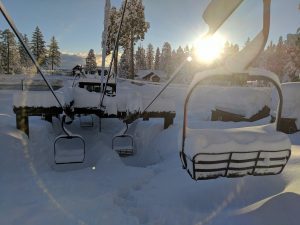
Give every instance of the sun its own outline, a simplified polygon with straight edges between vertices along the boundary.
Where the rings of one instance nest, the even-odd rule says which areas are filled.
[[[211,63],[222,55],[224,49],[225,39],[222,35],[218,34],[216,34],[212,36],[207,36],[197,39],[194,43],[195,50],[196,52],[196,56],[199,61],[204,63],[209,64]]]

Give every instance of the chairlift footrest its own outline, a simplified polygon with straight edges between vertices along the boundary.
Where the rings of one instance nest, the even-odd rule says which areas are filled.
[[[280,174],[283,170],[289,159],[291,154],[291,149],[285,149],[287,150],[269,151],[263,150],[259,151],[243,152],[235,152],[213,153],[200,153],[196,154],[192,159],[184,153],[181,153],[180,156],[183,164],[183,168],[187,170],[192,179],[197,180],[203,180],[214,179],[220,177],[225,177],[229,178],[242,177],[248,175],[259,176]]]
[[[114,150],[120,155],[118,156],[125,158],[123,157],[128,157],[134,155],[134,153],[133,149],[121,149],[123,150],[119,149]]]

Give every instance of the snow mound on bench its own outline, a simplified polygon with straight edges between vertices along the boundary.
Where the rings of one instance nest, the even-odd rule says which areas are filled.
[[[185,143],[185,152],[191,159],[198,153],[213,153],[236,152],[247,152],[263,150],[272,151],[291,149],[291,144],[288,136],[280,132],[276,131],[274,124],[260,126],[229,129],[188,129],[186,138]]]

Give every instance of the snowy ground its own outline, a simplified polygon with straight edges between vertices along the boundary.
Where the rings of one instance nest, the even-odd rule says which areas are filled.
[[[282,175],[262,177],[250,177],[231,179],[222,178],[215,180],[194,182],[182,168],[178,155],[177,141],[179,129],[179,115],[174,125],[165,131],[161,120],[140,121],[132,126],[130,131],[136,139],[137,155],[129,159],[121,159],[111,149],[111,138],[123,128],[121,121],[114,119],[103,120],[102,128],[104,133],[98,133],[98,120],[94,118],[95,126],[90,128],[79,128],[79,119],[70,126],[70,130],[78,132],[86,139],[87,147],[87,159],[83,167],[75,170],[65,167],[58,167],[53,165],[53,140],[60,132],[58,121],[54,121],[53,126],[37,117],[30,118],[30,139],[15,128],[15,116],[12,111],[13,91],[0,91],[0,172],[0,224],[29,225],[51,225],[55,224],[72,225],[76,224],[85,225],[128,225],[142,224],[149,225],[177,225],[229,224],[234,225],[266,224],[279,225],[287,224],[292,225],[298,225],[300,220],[300,132],[290,136],[293,144],[292,149],[292,156]],[[201,122],[193,125],[205,127],[238,127],[245,123]]]

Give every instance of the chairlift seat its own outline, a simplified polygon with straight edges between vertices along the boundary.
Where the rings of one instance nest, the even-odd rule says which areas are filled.
[[[127,134],[121,134],[123,135],[118,135],[113,138],[112,143],[112,148],[115,152],[119,154],[120,157],[126,157],[134,155],[134,140],[132,136]]]
[[[94,125],[93,117],[91,115],[89,116],[80,116],[80,127],[93,127]]]
[[[55,164],[70,164],[83,163],[85,158],[85,142],[83,138],[79,135],[69,135],[71,136],[65,135],[60,135],[55,139],[54,144],[54,158]]]
[[[248,175],[270,175],[280,173],[284,168],[291,154],[291,144],[288,136],[283,133],[277,131],[273,123],[268,125],[218,130],[220,129],[188,129],[184,145],[186,150],[183,156],[186,161],[187,169],[192,178],[197,180],[206,179],[210,179],[220,177],[238,177]]]

